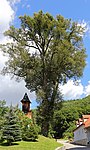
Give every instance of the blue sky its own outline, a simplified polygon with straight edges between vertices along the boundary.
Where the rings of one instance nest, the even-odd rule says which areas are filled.
[[[65,17],[66,18],[70,19],[70,18],[74,21],[76,21],[83,25],[87,28],[87,31],[84,37],[83,38],[84,42],[84,46],[86,49],[87,56],[88,56],[86,60],[87,64],[84,70],[83,77],[80,78],[78,86],[74,85],[73,80],[68,81],[68,83],[62,87],[60,87],[64,96],[64,99],[76,99],[84,97],[90,94],[90,75],[89,77],[90,71],[90,25],[90,0],[47,0],[49,1],[43,0],[1,0],[0,9],[0,25],[1,23],[0,30],[0,41],[1,43],[6,42],[7,38],[6,40],[3,34],[4,31],[9,29],[10,25],[12,25],[12,23],[15,27],[19,27],[20,25],[20,19],[19,21],[18,17],[23,15],[25,14],[28,15],[33,16],[33,13],[38,11],[43,10],[44,13],[48,12],[55,17],[59,14]],[[0,99],[4,99],[8,102],[6,103],[9,104],[13,101],[15,104],[18,103],[19,103],[19,99],[24,95],[24,92],[27,92],[30,97],[32,101],[32,107],[35,107],[36,105],[35,101],[33,101],[35,98],[35,94],[33,93],[30,94],[28,90],[24,87],[25,83],[24,82],[18,83],[17,83],[13,80],[11,81],[9,77],[5,76],[5,77],[0,76],[0,80],[1,82],[0,86],[2,90],[0,90]],[[3,66],[6,59],[5,57],[1,56],[1,61],[0,67],[0,71],[2,67]]]

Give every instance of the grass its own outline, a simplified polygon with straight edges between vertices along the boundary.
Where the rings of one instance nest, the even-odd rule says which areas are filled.
[[[27,142],[23,141],[15,143],[15,145],[10,146],[6,146],[4,145],[5,146],[0,146],[0,150],[56,150],[54,149],[63,145],[59,143],[57,143],[54,139],[50,139],[42,136],[39,136],[39,139],[35,142]]]

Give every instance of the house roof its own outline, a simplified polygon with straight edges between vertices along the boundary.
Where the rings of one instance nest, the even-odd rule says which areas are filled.
[[[76,127],[77,128],[72,131],[75,131],[83,125],[85,126],[85,124],[84,123],[80,124],[80,125]]]
[[[90,127],[90,116],[88,120],[84,122],[85,128],[86,128]]]
[[[84,125],[84,128],[86,128],[90,127],[90,115],[82,115],[82,119],[80,117],[79,120],[77,122],[78,126],[79,125],[74,131],[76,130],[83,125]],[[82,121],[82,124],[79,124],[79,122],[81,122]],[[84,119],[88,119],[85,121],[84,123]]]
[[[82,115],[83,120],[84,119],[86,119],[90,118],[90,115]]]

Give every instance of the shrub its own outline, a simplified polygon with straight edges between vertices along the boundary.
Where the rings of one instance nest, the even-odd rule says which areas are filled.
[[[23,130],[22,139],[25,141],[34,141],[38,138],[38,134],[36,129],[34,125],[28,125],[26,128],[25,126]]]

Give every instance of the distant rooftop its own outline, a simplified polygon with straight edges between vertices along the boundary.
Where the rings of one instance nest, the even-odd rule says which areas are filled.
[[[90,115],[82,115],[82,118],[86,119],[90,118]]]

